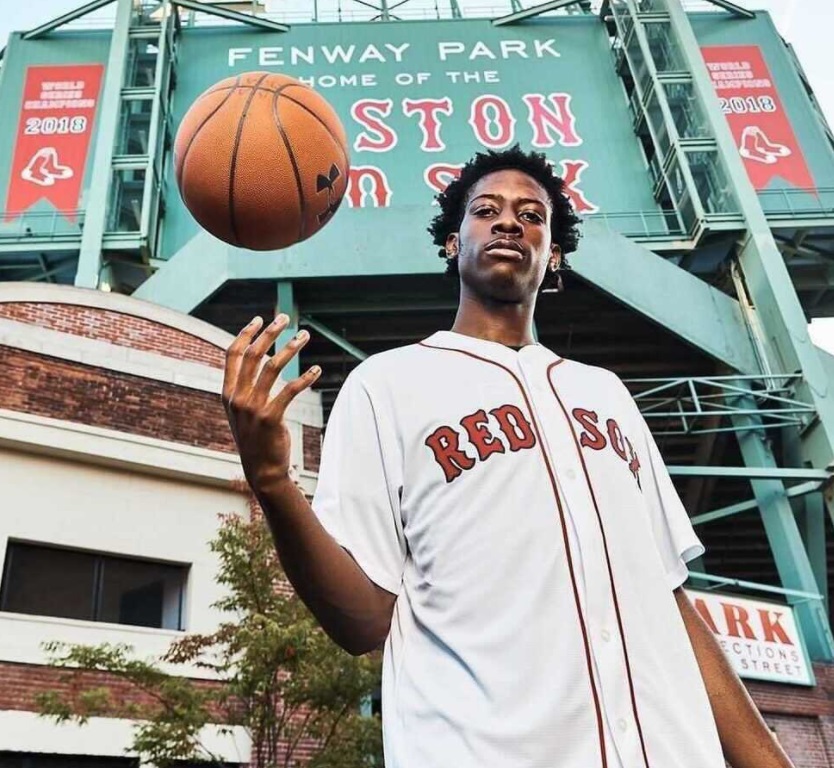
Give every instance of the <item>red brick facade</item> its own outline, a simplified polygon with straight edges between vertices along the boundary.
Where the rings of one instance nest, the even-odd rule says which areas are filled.
[[[785,749],[795,762],[796,768],[834,768],[834,665],[815,664],[814,669],[817,685],[812,688],[749,681],[747,686],[757,706]]]
[[[0,662],[0,710],[37,711],[36,696],[44,692],[53,691],[60,694],[67,694],[74,691],[103,687],[107,687],[111,694],[112,700],[121,707],[128,708],[133,705],[144,707],[153,707],[157,702],[151,695],[138,690],[135,686],[112,674],[84,671],[68,675],[66,671],[48,666]],[[218,688],[220,684],[212,681],[194,680],[195,685],[201,688]],[[218,716],[216,722],[222,722],[225,718]]]
[[[36,326],[97,340],[106,341],[115,345],[154,353],[167,357],[222,368],[224,351],[215,345],[195,336],[157,322],[127,314],[98,308],[68,304],[23,302],[0,303],[0,317]]]
[[[233,453],[235,449],[224,411],[218,395],[154,380],[63,360],[9,347],[0,347],[0,379],[5,383],[0,389],[0,408],[85,424],[204,448]]]
[[[321,429],[308,425],[302,425],[303,461],[303,466],[306,471],[318,472],[321,458]]]

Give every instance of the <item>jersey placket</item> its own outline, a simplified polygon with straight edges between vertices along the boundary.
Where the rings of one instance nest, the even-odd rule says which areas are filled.
[[[622,642],[618,626],[602,534],[588,478],[573,435],[572,427],[554,396],[546,377],[546,362],[535,359],[539,348],[531,348],[528,356],[523,349],[519,357],[519,367],[540,427],[545,450],[553,468],[570,541],[566,543],[571,549],[590,645],[608,738],[613,741],[623,768],[646,768],[636,722],[634,716]],[[560,514],[554,503],[554,514]]]

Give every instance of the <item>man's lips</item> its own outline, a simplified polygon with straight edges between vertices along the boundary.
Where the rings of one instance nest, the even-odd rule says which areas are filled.
[[[518,241],[506,238],[499,238],[487,244],[485,251],[497,256],[507,256],[511,258],[519,259],[524,256],[524,249]]]

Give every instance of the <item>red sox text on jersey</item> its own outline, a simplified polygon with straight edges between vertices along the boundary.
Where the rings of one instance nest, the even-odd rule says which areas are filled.
[[[521,409],[513,404],[505,404],[489,410],[482,408],[462,418],[460,422],[468,439],[468,444],[461,445],[461,433],[449,424],[438,427],[425,439],[425,444],[432,452],[436,461],[444,473],[447,482],[451,482],[478,462],[483,462],[495,454],[506,453],[504,442],[498,437],[498,431],[505,436],[509,450],[513,452],[532,448],[537,443],[534,428]],[[639,486],[640,461],[628,437],[624,436],[616,420],[612,418],[606,419],[603,432],[598,411],[577,407],[570,412],[582,429],[577,439],[582,447],[598,451],[610,447],[628,466]],[[497,424],[497,431],[488,417],[488,412]]]

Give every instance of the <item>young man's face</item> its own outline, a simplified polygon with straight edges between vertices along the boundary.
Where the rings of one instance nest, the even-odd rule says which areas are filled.
[[[552,210],[548,196],[544,188],[530,176],[519,170],[499,170],[482,177],[470,190],[459,232],[447,238],[447,251],[456,255],[462,286],[481,298],[502,303],[520,303],[534,299],[549,266],[558,266],[560,258],[559,247],[551,243],[550,226]]]

